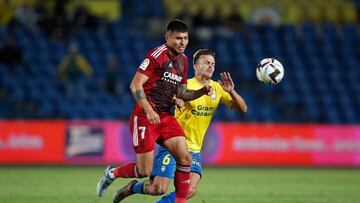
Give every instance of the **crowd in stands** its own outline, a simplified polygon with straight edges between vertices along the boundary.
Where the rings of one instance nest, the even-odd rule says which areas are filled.
[[[38,0],[22,1],[13,5],[11,0],[2,0],[0,3],[0,23],[3,27],[7,27],[9,28],[20,25],[25,27],[30,30],[35,31],[39,29],[49,36],[61,40],[67,40],[67,33],[69,29],[78,29],[83,28],[96,29],[101,22],[100,18],[94,15],[82,4],[78,4],[71,9],[66,9],[69,3],[73,3],[75,1],[67,0],[54,0],[50,1]]]
[[[199,0],[195,1],[185,0],[109,0],[105,1],[39,0],[20,1],[0,0],[0,118],[56,118],[127,119],[134,101],[128,89],[129,79],[149,49],[163,40],[163,30],[159,30],[158,24],[166,24],[168,19],[179,18],[187,22],[191,27],[189,48],[186,52],[190,59],[194,50],[200,48],[211,48],[217,52],[217,63],[215,75],[225,70],[232,73],[239,91],[249,103],[249,112],[244,116],[222,109],[218,111],[217,119],[224,120],[289,122],[355,123],[359,121],[360,89],[357,84],[360,79],[360,71],[356,69],[360,58],[360,46],[358,10],[360,1],[340,0],[321,1],[281,0]],[[285,67],[285,79],[275,87],[263,86],[257,81],[255,75],[255,68],[259,60],[266,57],[274,57],[280,60]],[[108,12],[111,19],[97,14],[95,9],[109,11],[118,5],[121,14]]]
[[[19,31],[32,35],[39,35],[39,42],[48,42],[61,43],[64,47],[68,47],[68,53],[57,58],[57,69],[55,78],[60,84],[60,94],[70,98],[77,96],[85,97],[88,90],[84,89],[84,79],[91,79],[93,71],[91,66],[87,59],[80,53],[77,43],[69,40],[69,32],[83,29],[87,29],[96,32],[104,21],[100,16],[96,16],[90,12],[85,4],[67,0],[58,0],[48,1],[38,0],[20,1],[0,0],[0,30],[2,35],[0,37],[0,68],[9,72],[14,80],[19,80],[18,75],[19,71],[24,73],[27,81],[32,79],[27,76],[30,70],[38,69],[38,64],[23,55],[29,55],[25,52],[34,52],[30,54],[41,54],[35,49],[30,49],[31,43],[24,47],[23,41],[23,37],[27,38],[28,36],[16,36]],[[1,95],[4,101],[0,104],[2,109],[1,113],[6,115],[0,115],[0,117],[38,117],[39,105],[30,98],[20,99],[9,99],[13,93],[8,89],[1,85]],[[104,76],[104,86],[114,93],[116,88],[111,89],[111,84],[114,80],[105,81],[108,76]],[[21,95],[31,94],[32,89],[25,89]],[[8,105],[13,110],[6,114]],[[20,39],[22,46],[17,45]],[[40,78],[43,80],[49,80],[49,78]],[[5,73],[2,77],[7,77]],[[69,5],[73,7],[70,10]],[[13,81],[16,83],[21,81]],[[54,51],[49,49],[49,52]]]
[[[11,66],[15,64],[20,64],[24,62],[23,59],[23,55],[21,50],[17,47],[15,39],[12,37],[8,37],[7,41],[4,43],[3,44],[0,39],[0,43],[0,64],[4,64],[8,66]]]

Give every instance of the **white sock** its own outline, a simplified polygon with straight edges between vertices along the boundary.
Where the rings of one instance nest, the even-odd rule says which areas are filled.
[[[110,170],[109,169],[108,175],[111,179],[115,179],[114,172],[115,168],[114,168]]]

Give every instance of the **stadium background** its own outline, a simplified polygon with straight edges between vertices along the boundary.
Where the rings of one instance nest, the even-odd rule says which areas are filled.
[[[134,159],[127,127],[127,120],[134,102],[128,87],[133,74],[148,50],[163,43],[164,27],[169,19],[180,17],[191,26],[190,44],[186,52],[191,62],[193,52],[199,48],[211,48],[217,52],[217,64],[213,79],[218,79],[221,71],[230,71],[235,81],[237,90],[246,99],[249,109],[248,113],[242,115],[222,107],[218,109],[207,135],[204,148],[204,162],[212,168],[205,168],[206,177],[200,187],[199,195],[193,202],[355,202],[360,198],[355,191],[360,179],[358,171],[360,164],[360,70],[357,66],[360,61],[359,13],[360,1],[340,0],[321,1],[259,0],[207,0],[190,1],[186,0],[124,0],[120,1],[110,0],[45,1],[37,0],[0,0],[0,168],[0,202],[61,202],[63,195],[68,196],[67,202],[103,202],[94,196],[94,183],[102,172],[102,167],[85,167],[89,165],[118,164]],[[75,81],[65,80],[59,74],[59,64],[73,46],[83,55],[94,73],[76,81],[75,94],[69,91],[69,84]],[[255,66],[264,57],[275,57],[285,66],[285,76],[282,82],[275,86],[266,86],[257,81],[255,74]],[[76,195],[64,181],[71,181],[72,176],[81,179],[74,184]],[[25,189],[33,187],[37,180],[45,184],[34,188],[38,193]],[[111,60],[116,60],[115,70],[107,70]],[[58,180],[58,187],[43,177]],[[9,52],[9,44],[16,46],[15,52]],[[220,195],[216,196],[216,187],[223,188]],[[29,176],[18,176],[19,173],[29,173]],[[114,87],[109,90],[107,81]],[[235,182],[225,183],[229,178]],[[63,168],[58,165],[73,166]],[[335,187],[325,187],[326,183]]]

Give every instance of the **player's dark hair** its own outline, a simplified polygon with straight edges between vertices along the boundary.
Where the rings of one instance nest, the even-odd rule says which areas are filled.
[[[193,64],[196,64],[198,60],[201,55],[210,55],[214,57],[215,59],[215,52],[213,50],[207,49],[201,49],[197,51],[196,51],[194,55],[193,56]]]
[[[184,21],[177,19],[173,19],[175,20],[171,20],[168,24],[166,30],[167,32],[171,31],[172,32],[179,32],[183,33],[185,32],[189,32],[189,29],[185,22],[182,22]]]

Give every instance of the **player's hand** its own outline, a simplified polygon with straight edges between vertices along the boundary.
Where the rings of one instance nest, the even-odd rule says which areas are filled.
[[[222,72],[224,73],[220,73],[221,78],[222,79],[218,81],[221,85],[224,90],[229,93],[234,90],[234,83],[231,77],[229,72]]]
[[[149,110],[151,111],[146,112],[147,116],[147,118],[151,124],[160,124],[160,116],[153,110]]]
[[[174,102],[175,102],[176,107],[178,108],[181,113],[184,106],[184,101],[182,99],[176,98]]]
[[[214,90],[212,86],[209,85],[209,89],[210,89],[207,95],[210,96],[212,96],[214,94]]]
[[[206,84],[206,86],[205,84],[203,88],[201,88],[202,92],[203,90],[204,96],[205,94],[211,96],[214,92],[214,90],[212,86]]]

